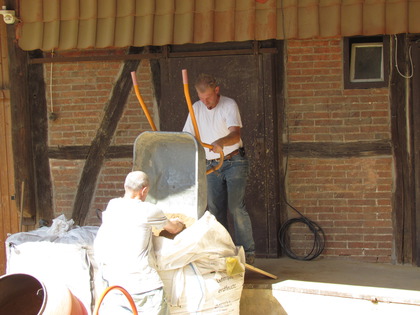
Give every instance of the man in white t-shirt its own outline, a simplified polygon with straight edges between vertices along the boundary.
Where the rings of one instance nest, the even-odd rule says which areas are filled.
[[[155,205],[145,201],[149,190],[149,178],[144,172],[135,171],[128,174],[124,184],[125,192],[124,197],[112,199],[103,213],[102,222],[94,242],[95,258],[99,266],[102,277],[109,286],[121,286],[130,293],[137,307],[139,314],[169,314],[169,309],[164,297],[163,284],[156,270],[155,258],[152,240],[152,225],[158,229],[163,228],[173,234],[179,233],[186,226],[178,219],[168,220],[162,211]],[[121,292],[114,290],[107,295],[101,308],[100,314],[132,314],[128,301]]]
[[[238,105],[233,99],[220,95],[220,88],[213,76],[206,74],[200,74],[195,83],[195,87],[200,100],[193,104],[194,114],[197,122],[199,135],[202,142],[212,145],[212,149],[205,148],[207,164],[207,169],[213,168],[219,164],[220,152],[224,152],[224,160],[221,168],[207,175],[207,189],[208,209],[227,230],[228,228],[228,210],[231,216],[234,229],[234,239],[236,244],[244,247],[247,263],[253,264],[255,256],[255,246],[250,218],[245,206],[244,199],[247,179],[249,168],[247,159],[245,155],[241,138],[242,123]],[[192,121],[189,115],[182,130],[196,136]]]

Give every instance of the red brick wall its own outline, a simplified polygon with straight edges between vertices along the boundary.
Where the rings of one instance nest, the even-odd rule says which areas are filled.
[[[345,257],[351,259],[384,262],[390,262],[392,258],[392,211],[391,207],[393,159],[389,156],[356,158],[288,158],[287,187],[289,202],[307,217],[321,225],[326,235],[326,247],[322,256]],[[342,42],[340,38],[327,40],[292,40],[287,42],[286,81],[287,96],[286,119],[289,134],[284,136],[291,142],[337,142],[370,141],[390,138],[390,118],[388,98],[388,89],[371,89],[343,90]],[[292,249],[302,255],[308,253],[312,245],[312,236],[302,224],[295,224],[292,229]],[[289,209],[289,217],[297,217],[296,213]]]
[[[331,257],[344,257],[358,260],[390,262],[392,253],[392,235],[391,208],[393,159],[389,156],[332,159],[328,158],[297,158],[290,156],[287,160],[288,164],[286,182],[289,202],[310,219],[318,223],[326,232],[326,247],[322,256]],[[342,42],[339,38],[326,40],[287,40],[286,81],[286,111],[287,133],[283,138],[293,142],[345,142],[390,139],[390,129],[388,89],[343,90]],[[94,137],[102,117],[105,104],[109,100],[113,84],[118,77],[122,62],[98,62],[94,63],[69,63],[57,64],[45,66],[49,108],[58,114],[58,119],[49,123],[49,145],[89,145]],[[55,215],[63,213],[70,218],[77,187],[84,161],[50,160],[54,189]],[[104,209],[109,199],[123,195],[122,183],[127,172],[131,170],[132,158],[107,161],[102,170],[94,200],[85,224],[100,224],[95,214],[95,208]],[[133,92],[132,92],[112,143],[116,145],[132,144],[139,133],[150,128]],[[153,105],[153,91],[150,78],[150,67],[148,61],[143,61],[137,74],[141,93],[148,106]],[[303,253],[311,246],[312,236],[296,225],[292,230],[292,248]],[[289,217],[297,217],[296,213],[289,209]],[[52,82],[52,95],[49,90]]]
[[[49,121],[49,146],[80,145],[90,145],[95,136],[103,115],[105,106],[110,98],[112,92],[113,84],[117,81],[123,62],[82,62],[80,63],[57,63],[45,65],[45,78],[47,89],[47,95],[48,109],[56,114],[58,119]],[[72,209],[78,183],[84,164],[84,160],[67,161],[63,160],[50,160],[53,185],[55,216],[65,214],[67,218],[71,218]],[[86,223],[95,225],[100,223],[95,214],[95,209],[105,209],[106,205],[111,198],[121,196],[123,192],[123,183],[125,176],[132,168],[132,158],[106,161],[100,175],[96,192]],[[142,131],[151,129],[133,91],[130,95],[122,118],[119,123],[111,145],[133,145],[136,138]],[[150,67],[148,61],[142,61],[137,73],[139,88],[143,98],[153,117],[153,93],[150,77]]]

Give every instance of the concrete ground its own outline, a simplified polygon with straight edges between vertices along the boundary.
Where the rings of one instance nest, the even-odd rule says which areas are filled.
[[[240,305],[241,315],[256,314],[303,314],[311,312],[311,314],[405,314],[420,314],[420,268],[415,266],[357,262],[353,261],[328,259],[318,259],[311,261],[299,261],[288,258],[281,258],[277,259],[256,259],[254,266],[279,278],[273,279],[248,269],[246,270],[244,286]]]

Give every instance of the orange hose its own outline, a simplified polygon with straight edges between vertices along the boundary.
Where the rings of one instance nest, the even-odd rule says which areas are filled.
[[[219,169],[220,169],[220,168],[223,164],[223,156],[224,158],[223,150],[220,154],[221,156],[219,164],[212,168],[206,171],[206,175],[207,175]]]
[[[137,307],[136,306],[131,296],[123,287],[119,286],[111,286],[107,288],[106,288],[102,294],[100,298],[96,304],[95,307],[93,314],[96,315],[98,315],[99,309],[105,297],[111,290],[116,289],[120,290],[126,297],[128,300],[132,309],[134,315],[138,315]]]
[[[186,99],[188,108],[192,122],[197,140],[204,146],[204,145],[201,141],[197,123],[193,109],[193,108],[189,91],[188,80],[187,70],[183,68],[182,73],[184,90],[184,94]],[[206,147],[207,147],[211,149],[211,146],[207,145]]]
[[[200,136],[197,123],[194,112],[193,108],[189,91],[188,80],[187,70],[183,68],[182,73],[184,90],[184,94],[187,102],[188,108],[193,125],[196,137],[196,138],[201,144],[204,148],[205,147],[212,150],[213,146],[202,142]],[[223,149],[220,153],[220,157],[219,161],[220,161],[218,165],[206,171],[206,175],[207,175],[219,169],[223,165],[224,155]]]
[[[133,84],[134,89],[138,100],[142,108],[151,127],[153,131],[157,131],[157,129],[154,123],[148,110],[146,105],[143,100],[139,90],[136,77],[136,73],[133,71],[131,73]]]

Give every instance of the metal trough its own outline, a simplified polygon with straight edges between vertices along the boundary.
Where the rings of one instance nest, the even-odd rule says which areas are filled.
[[[191,134],[184,132],[150,132],[146,131],[139,135],[135,141],[134,146],[133,171],[141,170],[148,174],[151,186],[147,200],[157,205],[166,213],[181,213],[193,218],[198,219],[203,215],[206,209],[207,203],[206,161],[204,149],[201,144]]]

